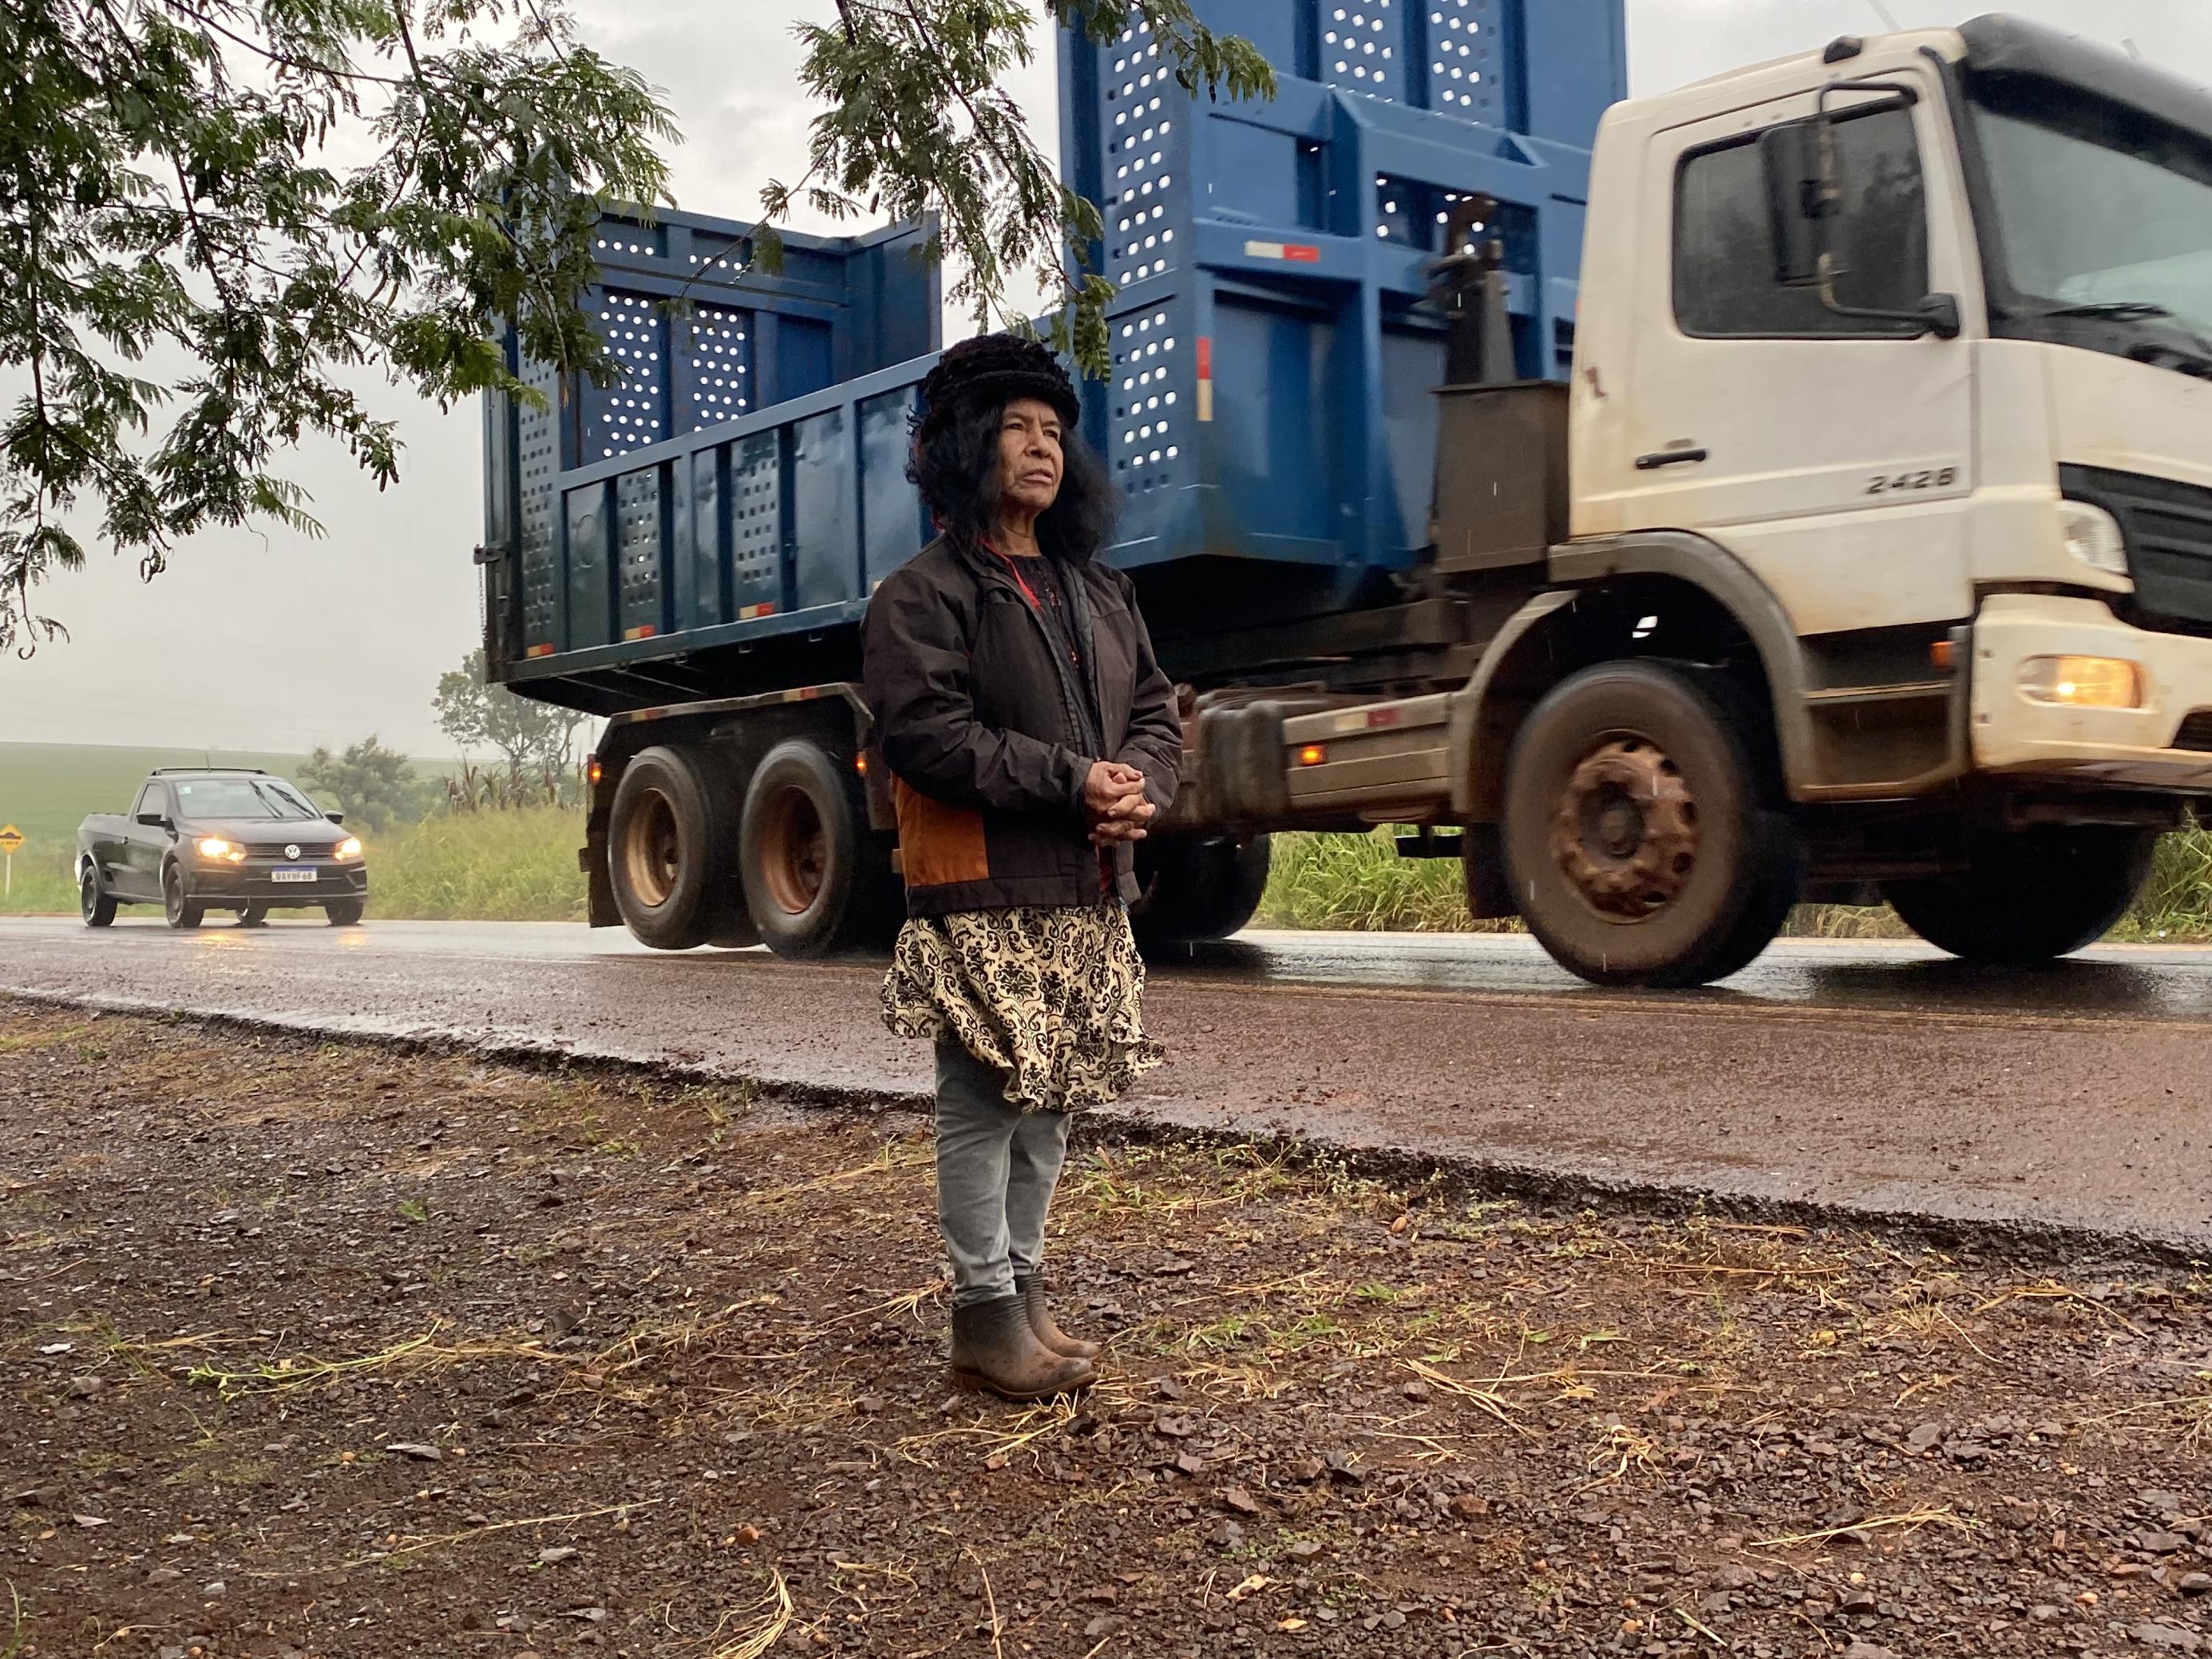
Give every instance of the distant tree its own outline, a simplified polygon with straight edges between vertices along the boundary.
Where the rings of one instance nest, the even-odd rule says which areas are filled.
[[[336,807],[374,832],[381,833],[396,822],[411,822],[422,817],[428,808],[431,793],[406,757],[385,746],[374,733],[335,756],[327,746],[319,746],[299,770],[298,780],[323,805]]]
[[[487,684],[483,650],[469,651],[460,667],[441,675],[432,702],[441,727],[466,754],[488,746],[500,752],[513,770],[562,768],[568,764],[574,732],[585,717],[574,712],[517,696],[504,686]]]

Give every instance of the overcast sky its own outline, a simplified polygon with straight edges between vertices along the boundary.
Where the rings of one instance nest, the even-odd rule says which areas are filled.
[[[333,453],[302,450],[294,472],[311,490],[328,538],[309,543],[280,531],[206,536],[179,549],[171,571],[146,586],[130,562],[95,552],[86,572],[52,581],[37,595],[40,608],[69,624],[74,641],[42,647],[31,660],[0,660],[0,738],[292,750],[379,732],[386,742],[422,756],[449,751],[429,713],[432,685],[478,639],[478,591],[470,552],[481,536],[480,416],[474,406],[450,413],[392,397],[406,445],[400,483],[380,495]],[[680,207],[750,218],[763,183],[799,173],[810,110],[798,94],[793,20],[833,14],[829,0],[577,0],[589,39],[665,87],[688,139],[672,163]],[[1632,91],[1654,93],[1741,64],[1813,47],[1839,33],[1954,23],[1990,9],[1989,0],[1627,0]],[[2201,81],[2212,81],[2212,0],[2014,0],[2007,9],[2132,50]],[[1040,60],[1018,89],[1048,149],[1056,129],[1050,51],[1040,31]]]

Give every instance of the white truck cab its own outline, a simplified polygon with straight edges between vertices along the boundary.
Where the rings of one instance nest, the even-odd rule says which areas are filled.
[[[2212,791],[2212,94],[2039,27],[1987,17],[1956,30],[1904,33],[1752,68],[1610,112],[1597,145],[1571,409],[1572,532],[1577,538],[1693,529],[1755,575],[1809,647],[1879,631],[1970,622],[1966,748],[1936,768],[2190,792]],[[1792,167],[1809,147],[1783,141],[1822,118],[1834,142],[1827,226],[1838,308],[1812,282],[1787,280],[1788,241],[1816,224],[1818,179]],[[1808,801],[1885,794],[1911,779],[1792,767],[1792,795]]]
[[[1434,544],[1443,590],[1482,605],[1531,587],[1458,690],[1294,716],[1282,726],[1290,805],[1425,825],[1424,854],[1455,823],[1477,915],[1520,915],[1563,964],[1602,983],[1693,984],[1730,974],[1758,954],[1800,897],[1890,904],[1926,939],[1968,958],[2017,963],[2064,954],[2102,936],[2141,890],[2160,834],[2212,800],[2212,93],[2045,27],[1990,16],[1954,29],[1852,40],[1611,109],[1594,149],[1571,386],[1562,416],[1556,388],[1477,374],[1443,389]]]

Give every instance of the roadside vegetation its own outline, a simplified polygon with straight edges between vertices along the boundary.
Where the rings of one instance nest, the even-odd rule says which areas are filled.
[[[1284,835],[1274,837],[1273,868],[1258,925],[1325,930],[1444,932],[1519,932],[1518,922],[1472,922],[1462,903],[1460,868],[1455,860],[1401,860],[1387,830],[1365,836]],[[2166,942],[2212,939],[2212,831],[2193,829],[2168,836],[2161,843],[2154,874],[2135,910],[2111,937],[2126,942]],[[1794,912],[1784,934],[1794,937],[1910,938],[1911,933],[1887,907],[1807,906]]]

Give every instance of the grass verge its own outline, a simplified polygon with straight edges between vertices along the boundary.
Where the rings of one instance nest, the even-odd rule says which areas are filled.
[[[1258,920],[1264,926],[1325,930],[1492,933],[1520,930],[1518,922],[1477,922],[1468,919],[1462,899],[1460,867],[1455,860],[1401,860],[1387,830],[1363,836],[1291,834],[1276,836],[1270,882]],[[2212,831],[2191,828],[2162,839],[2154,872],[2136,907],[2111,936],[2118,941],[2172,942],[2212,939]],[[1798,907],[1784,930],[1786,937],[1911,938],[1911,933],[1888,907],[1806,906]]]

